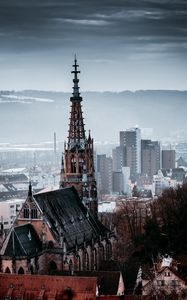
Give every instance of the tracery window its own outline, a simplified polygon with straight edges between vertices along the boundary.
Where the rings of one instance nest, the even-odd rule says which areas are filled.
[[[37,210],[36,208],[32,208],[31,211],[31,219],[37,219],[38,215]]]
[[[71,160],[71,173],[76,173],[76,161],[75,157],[72,157]]]
[[[24,208],[23,215],[24,213],[24,218],[29,218],[29,208],[25,207],[27,208]]]

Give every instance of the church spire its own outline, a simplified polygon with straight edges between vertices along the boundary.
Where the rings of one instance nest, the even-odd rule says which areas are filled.
[[[79,91],[79,83],[78,74],[79,74],[77,60],[75,55],[72,74],[74,74],[73,81],[73,91],[71,99],[70,97],[71,105],[70,118],[68,134],[68,140],[64,147],[64,161],[62,160],[61,172],[60,187],[74,186],[76,189],[79,195],[83,200],[85,204],[93,213],[97,215],[97,190],[94,171],[93,139],[91,138],[90,131],[87,139],[84,127],[84,121],[81,102],[82,102],[82,98]]]
[[[29,180],[29,184],[28,197],[32,198],[32,187],[31,180]]]
[[[73,65],[74,69],[71,73],[75,74],[74,75],[73,82],[74,83],[72,96],[70,99],[71,103],[72,101],[70,116],[69,132],[68,139],[68,148],[71,149],[76,147],[80,148],[79,147],[83,148],[85,144],[85,132],[83,118],[82,107],[80,102],[82,101],[82,97],[80,96],[78,82],[79,84],[78,74],[81,72],[77,70],[79,66],[77,63],[77,60],[75,55],[74,63]]]
[[[82,101],[82,97],[80,97],[79,88],[78,82],[79,84],[78,74],[81,72],[79,71],[78,70],[79,65],[77,63],[76,54],[75,56],[73,68],[75,69],[70,73],[74,74],[73,84],[74,82],[73,90],[73,94],[72,92],[73,96],[69,99],[72,101],[79,100],[77,101]]]

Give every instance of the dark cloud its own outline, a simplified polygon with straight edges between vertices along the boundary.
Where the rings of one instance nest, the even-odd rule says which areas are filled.
[[[130,59],[135,58],[157,61],[162,56],[163,61],[168,55],[167,59],[175,58],[181,60],[187,58],[187,0],[122,0],[67,0],[4,0],[0,0],[0,53],[4,55],[11,54],[41,53],[48,52],[49,57],[55,51],[59,51],[67,57],[68,54],[77,51],[83,54],[86,59],[101,60],[111,61],[116,56],[116,60],[123,58],[124,55]]]
[[[24,0],[5,0],[0,2],[0,38],[4,39],[13,36],[20,38],[30,39],[39,38],[43,40],[55,38],[61,40],[66,39],[70,35],[72,40],[81,37],[88,37],[92,34],[96,37],[121,38],[122,42],[127,37],[131,37],[133,43],[133,37],[149,37],[154,40],[154,38],[158,40],[158,37],[164,37],[170,41],[182,36],[186,43],[187,19],[187,1],[148,1],[118,0],[86,1],[82,0],[72,1],[45,0],[41,1],[36,0],[32,1]]]

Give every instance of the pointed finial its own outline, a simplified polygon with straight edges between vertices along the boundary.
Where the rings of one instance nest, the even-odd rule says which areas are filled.
[[[80,97],[79,88],[78,84],[79,82],[78,76],[77,75],[81,72],[79,71],[78,70],[79,65],[77,64],[77,60],[76,53],[74,59],[74,64],[73,66],[74,70],[70,72],[74,74],[73,84],[74,82],[73,91],[73,97],[70,98],[71,101],[76,100],[82,101],[82,97]]]
[[[3,216],[1,216],[0,229],[0,236],[4,235],[3,234],[4,229]]]
[[[63,154],[65,153],[62,152],[61,166],[60,179],[60,183],[59,181],[60,188],[63,188],[64,186],[64,172],[65,174],[64,169],[64,163]]]
[[[32,187],[31,180],[29,180],[29,185],[28,196],[31,197],[32,197]]]
[[[89,128],[88,142],[89,141],[91,140],[91,136],[90,132],[91,132]]]
[[[63,152],[62,153],[61,166],[61,172],[64,171],[64,165]]]

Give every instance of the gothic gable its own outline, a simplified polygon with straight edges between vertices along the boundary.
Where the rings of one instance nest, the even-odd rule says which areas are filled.
[[[17,221],[21,219],[27,221],[28,223],[28,220],[41,220],[42,218],[42,212],[40,208],[37,204],[37,203],[34,198],[32,194],[31,187],[31,185],[29,185],[29,189],[28,196],[21,209],[17,218]]]

